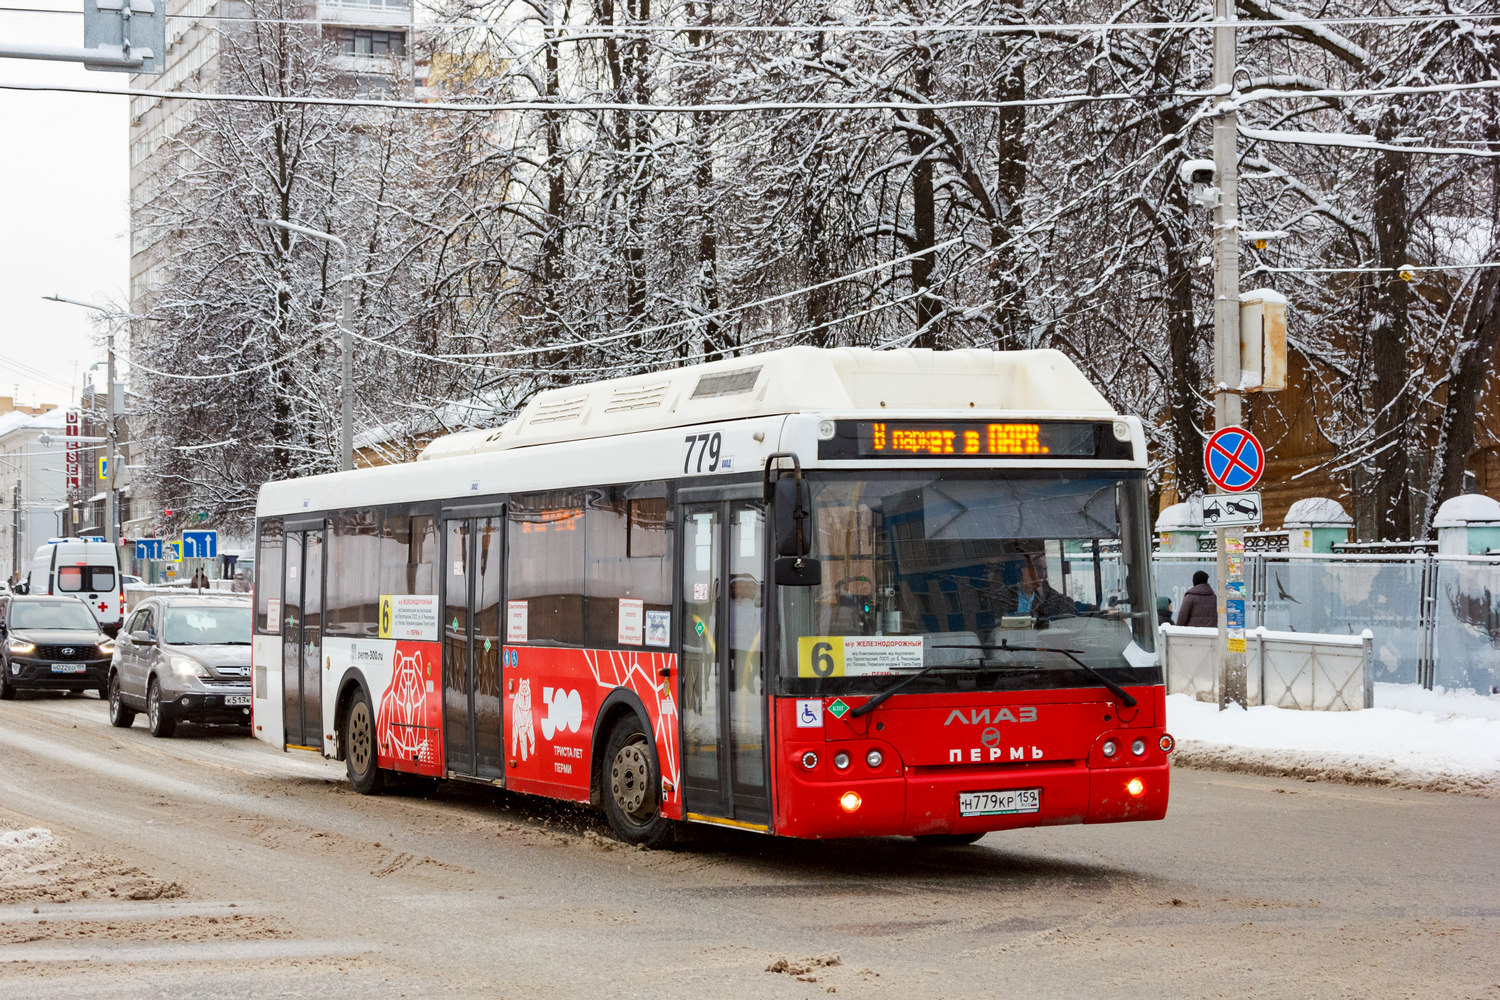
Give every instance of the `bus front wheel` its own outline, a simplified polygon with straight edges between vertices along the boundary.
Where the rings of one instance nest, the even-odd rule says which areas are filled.
[[[383,789],[385,776],[378,766],[375,745],[375,720],[368,696],[361,687],[355,691],[346,710],[344,732],[346,765],[349,782],[356,792],[366,795],[378,794]]]
[[[602,762],[603,803],[610,826],[622,841],[651,848],[669,847],[675,839],[675,823],[661,815],[661,780],[659,767],[649,738],[638,718],[631,713],[617,722],[610,732]]]

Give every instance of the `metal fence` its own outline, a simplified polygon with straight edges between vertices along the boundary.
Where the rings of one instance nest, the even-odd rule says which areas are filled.
[[[1248,705],[1265,705],[1298,710],[1344,711],[1374,706],[1373,636],[1368,630],[1359,636],[1282,632],[1259,628],[1246,630],[1246,691]],[[1217,703],[1220,699],[1216,629],[1165,626],[1160,629],[1162,659],[1168,694],[1186,694],[1198,700]]]
[[[1278,633],[1311,633],[1356,636],[1367,630],[1373,635],[1372,680],[1476,691],[1485,694],[1500,693],[1500,558],[1433,555],[1377,555],[1250,552],[1244,557],[1247,592],[1247,630],[1260,627]],[[1158,554],[1154,559],[1157,593],[1171,598],[1175,613],[1195,571],[1205,570],[1213,580],[1216,570],[1212,554]]]

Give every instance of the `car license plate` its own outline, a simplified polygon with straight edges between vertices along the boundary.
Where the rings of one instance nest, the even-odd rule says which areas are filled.
[[[251,699],[250,695],[228,695],[224,697],[224,704],[227,706],[247,706],[251,704]]]
[[[1034,813],[1040,810],[1040,788],[966,792],[959,794],[959,812],[961,816],[972,816]]]
[[[51,672],[55,674],[73,674],[84,673],[86,670],[86,665],[82,664],[51,664]]]

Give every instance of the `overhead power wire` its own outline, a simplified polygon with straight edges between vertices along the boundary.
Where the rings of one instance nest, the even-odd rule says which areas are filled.
[[[1457,271],[1486,269],[1500,266],[1500,261],[1483,262],[1463,264],[1405,265],[1397,267],[1371,266],[1347,267],[1279,267],[1260,265],[1252,266],[1245,269],[1245,273],[1316,274],[1375,273],[1398,275],[1409,272]]]
[[[218,372],[206,375],[170,372],[150,367],[137,360],[131,360],[131,369],[138,369],[160,377],[188,381],[210,381],[250,374],[273,367],[301,354],[331,338],[331,333],[325,333],[324,337],[311,337],[298,346],[280,356],[236,371]]]
[[[1399,27],[1432,22],[1500,19],[1500,11],[1455,11],[1451,12],[1404,15],[1353,15],[1341,17],[1288,17],[1264,20],[1115,21],[1056,23],[1025,22],[972,24],[950,22],[909,24],[890,22],[859,24],[839,22],[768,25],[744,24],[638,24],[628,25],[546,24],[537,20],[497,21],[462,19],[410,23],[415,30],[426,31],[482,29],[502,30],[545,30],[554,36],[615,34],[620,35],[697,32],[711,34],[806,34],[810,33],[867,34],[954,33],[965,34],[1025,34],[1039,32],[1079,33],[1176,30],[1211,30],[1230,26],[1243,30],[1266,30],[1286,26],[1366,25]],[[262,18],[228,15],[168,13],[168,19],[212,22],[311,25],[339,24],[313,18]],[[0,6],[0,13],[44,14],[82,16],[82,10]]]
[[[885,260],[828,280],[711,312],[701,313],[649,327],[628,330],[606,336],[565,343],[523,347],[502,351],[459,354],[428,354],[388,344],[377,339],[355,333],[357,338],[395,352],[421,358],[446,361],[462,361],[517,357],[546,353],[559,353],[578,348],[587,348],[634,337],[642,337],[733,315],[737,313],[787,300],[827,287],[863,277],[947,248],[964,240],[961,236],[898,257]]]
[[[942,111],[1054,106],[1158,100],[1169,97],[1195,101],[1224,96],[1218,110],[1225,111],[1252,103],[1317,97],[1358,98],[1470,92],[1500,90],[1500,79],[1413,86],[1307,90],[1258,89],[1238,95],[1223,89],[1146,93],[1071,94],[1011,100],[893,101],[808,101],[706,102],[691,104],[660,104],[602,101],[555,101],[535,100],[488,102],[417,101],[253,94],[232,94],[15,82],[0,83],[0,90],[140,97],[160,99],[296,106],[361,107],[434,112],[492,113],[534,111],[558,113],[602,111],[665,114],[813,111]]]

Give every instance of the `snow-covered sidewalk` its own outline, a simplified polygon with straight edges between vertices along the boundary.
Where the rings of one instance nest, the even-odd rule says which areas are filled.
[[[1428,691],[1408,685],[1376,684],[1374,709],[1352,712],[1305,712],[1266,707],[1219,712],[1216,707],[1179,694],[1167,697],[1167,727],[1180,744],[1173,760],[1177,765],[1358,783],[1371,783],[1500,797],[1500,698],[1466,692]]]

